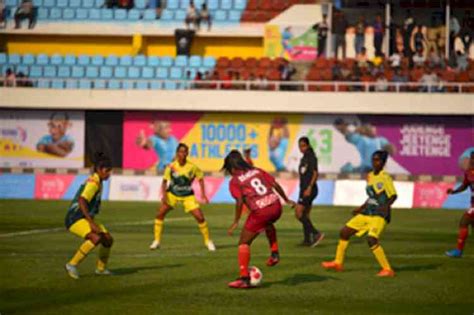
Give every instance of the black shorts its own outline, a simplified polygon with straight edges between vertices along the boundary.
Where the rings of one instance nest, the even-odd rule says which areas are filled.
[[[318,194],[318,187],[316,186],[314,186],[312,190],[312,192],[310,196],[306,197],[303,196],[304,191],[305,190],[300,188],[300,191],[297,203],[306,207],[307,207],[311,206]]]

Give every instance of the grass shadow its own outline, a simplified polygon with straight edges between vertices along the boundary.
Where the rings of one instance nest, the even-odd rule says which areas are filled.
[[[264,282],[261,287],[269,287],[275,285],[295,286],[298,285],[308,283],[320,282],[330,280],[339,280],[338,278],[330,276],[325,276],[313,274],[296,274],[284,279],[279,281],[271,282]]]
[[[411,265],[399,266],[395,266],[394,269],[396,272],[415,271],[420,271],[435,270],[443,264],[426,264],[424,265]]]
[[[123,276],[133,274],[142,271],[150,270],[165,269],[182,267],[184,265],[182,264],[169,264],[171,265],[166,265],[146,266],[142,266],[132,267],[120,268],[110,269],[113,274],[113,276]]]

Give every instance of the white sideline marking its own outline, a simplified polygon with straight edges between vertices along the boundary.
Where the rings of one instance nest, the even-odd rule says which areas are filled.
[[[66,231],[66,227],[56,227],[58,228],[38,229],[14,232],[1,234],[0,233],[0,238],[4,238],[20,236],[49,233],[53,232]],[[141,221],[130,222],[124,223],[110,224],[110,226],[135,226],[140,225],[153,224],[155,220],[143,220]],[[194,219],[191,217],[181,217],[179,218],[171,218],[166,220],[167,222],[188,221]]]

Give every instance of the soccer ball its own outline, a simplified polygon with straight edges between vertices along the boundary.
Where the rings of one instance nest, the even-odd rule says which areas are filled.
[[[259,268],[255,266],[253,266],[249,268],[250,282],[251,285],[253,286],[257,286],[261,283],[263,276],[263,274]]]

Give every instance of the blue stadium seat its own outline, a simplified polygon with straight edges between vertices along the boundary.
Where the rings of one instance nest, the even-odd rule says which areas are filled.
[[[114,11],[114,19],[116,20],[120,20],[122,21],[127,19],[127,10],[123,9],[117,9],[115,10]]]
[[[194,79],[196,75],[197,71],[197,69],[195,68],[188,68],[184,71],[183,78],[186,79]],[[188,70],[189,72],[189,77],[188,74]]]
[[[102,66],[104,63],[104,57],[101,55],[96,55],[92,57],[91,64],[95,66]]]
[[[101,20],[108,21],[112,20],[113,18],[113,13],[114,11],[110,9],[100,9],[101,19]]]
[[[90,89],[91,87],[91,81],[89,80],[82,79],[80,80],[79,81],[79,89]]]
[[[53,7],[55,8],[51,8],[49,14],[49,19],[53,20],[57,20],[61,19],[62,15],[62,10],[59,8]]]
[[[49,63],[49,57],[45,54],[39,54],[38,56],[37,54],[36,60],[36,64],[39,65],[48,65]]]
[[[239,22],[241,18],[241,11],[236,10],[233,10],[229,11],[229,18],[228,16],[229,21],[234,22]]]
[[[189,0],[179,0],[179,8],[184,9],[184,10],[188,9],[190,2]]]
[[[87,66],[86,69],[86,78],[89,78],[94,79],[99,77],[99,67],[95,66]]]
[[[42,67],[38,66],[31,66],[30,68],[29,75],[30,77],[35,78],[42,77],[43,75]]]
[[[7,54],[5,53],[0,53],[0,65],[2,64],[6,64],[8,59],[7,58]]]
[[[56,7],[61,8],[67,8],[69,4],[68,2],[70,1],[66,0],[56,0]]]
[[[100,9],[97,9],[93,8],[89,10],[89,19],[92,20],[100,20],[101,18],[101,13]]]
[[[159,67],[158,69],[157,67],[156,74],[156,78],[161,79],[167,79],[168,77],[168,69],[166,68]]]
[[[105,65],[110,66],[117,66],[119,64],[119,60],[117,56],[113,55],[109,55],[105,60]]]
[[[72,71],[71,76],[74,78],[83,78],[85,73],[84,67],[82,66],[72,66]]]
[[[51,81],[51,87],[54,89],[63,89],[64,87],[64,81],[59,79],[55,79]]]
[[[141,78],[140,77],[140,68],[135,66],[128,68],[128,78],[135,79]]]
[[[139,10],[145,9],[145,8],[147,4],[147,0],[135,0],[134,3],[136,9],[141,9]]]
[[[56,67],[54,66],[45,66],[43,69],[43,73],[44,77],[51,78],[56,77],[57,75]]]
[[[203,62],[203,66],[209,68],[214,68],[216,64],[216,59],[213,57],[204,57]]]
[[[176,10],[174,16],[174,20],[176,20],[178,22],[184,22],[186,17],[186,11],[184,10]]]
[[[150,89],[154,90],[158,90],[162,89],[163,82],[157,81],[152,81],[150,84]]]
[[[168,1],[167,2],[167,9],[171,9],[174,10],[179,8],[179,0],[170,0]]]
[[[139,10],[135,9],[132,9],[128,11],[128,17],[127,15],[128,20],[133,21],[137,21],[141,18],[141,14]]]
[[[17,74],[21,72],[24,74],[28,74],[29,72],[29,67],[26,65],[20,65],[15,68],[17,69],[15,69]]]
[[[160,65],[160,61],[159,57],[155,56],[148,56],[147,59],[147,64],[148,66],[152,66],[155,67]]]
[[[69,0],[69,7],[74,8],[80,8],[81,6],[81,0]]]
[[[43,5],[43,0],[35,0],[34,3],[35,6],[39,8],[39,7],[43,7],[44,3]]]
[[[147,90],[149,87],[149,85],[147,81],[139,80],[141,81],[137,81],[136,85],[136,89],[143,90]]]
[[[171,81],[168,81],[164,82],[164,89],[167,90],[176,90],[178,87],[176,82]]]
[[[142,55],[138,55],[133,58],[133,65],[138,66],[145,66],[147,61],[146,56]]]
[[[170,70],[170,76],[168,76],[172,79],[181,79],[183,75],[183,71],[182,68],[176,67],[172,67]]]
[[[104,0],[95,0],[95,2],[94,6],[97,8],[102,8],[104,5]]]
[[[104,80],[94,80],[93,83],[93,87],[91,88],[98,89],[105,89],[106,87],[106,81]]]
[[[188,57],[186,56],[180,55],[176,57],[174,61],[174,65],[178,67],[186,67],[188,64]]]
[[[78,65],[81,65],[86,66],[90,64],[90,57],[87,55],[80,55],[78,58]]]
[[[239,10],[243,10],[245,9],[247,5],[247,1],[245,0],[234,0],[234,4],[233,8]]]
[[[227,20],[227,12],[222,10],[217,10],[214,15],[214,19],[217,21],[222,22]]]
[[[67,78],[71,76],[71,71],[69,66],[59,66],[58,69],[58,77]]]
[[[202,58],[199,56],[194,56],[196,55],[189,57],[189,66],[194,67],[200,67],[202,63]]]
[[[210,10],[215,10],[219,8],[219,1],[217,0],[208,0],[208,4],[207,2],[208,8]]]
[[[82,8],[78,8],[77,10],[76,8],[76,19],[79,20],[88,20],[89,18],[89,11],[86,9]]]
[[[220,9],[228,10],[232,9],[232,0],[220,0]]]
[[[153,79],[155,76],[155,72],[154,68],[150,67],[143,67],[142,70],[142,76],[140,76],[144,79]]]
[[[121,88],[121,84],[119,80],[109,80],[107,86],[108,89],[112,89],[116,90]]]
[[[22,64],[27,65],[33,65],[35,62],[35,57],[31,54],[24,54],[22,60]]]
[[[76,80],[66,80],[65,83],[65,88],[68,89],[77,89],[78,87],[78,81]]]
[[[134,89],[135,87],[135,82],[130,80],[126,80],[122,82],[122,88],[125,89]]]
[[[46,89],[50,88],[50,80],[44,79],[42,80],[38,80],[37,87],[40,88]]]
[[[160,61],[160,65],[164,67],[169,67],[173,66],[173,58],[168,56],[163,56]]]
[[[56,1],[54,0],[43,0],[43,6],[46,7],[51,8],[56,7]]]
[[[64,59],[64,64],[67,65],[75,65],[76,63],[76,57],[74,55],[68,54],[70,55],[66,55]]]
[[[44,7],[39,7],[38,10],[38,19],[40,20],[44,20],[48,19],[49,16],[49,12],[48,8]]]
[[[163,11],[161,15],[161,21],[166,22],[172,21],[173,19],[173,11],[171,11],[167,9],[163,10]]]
[[[13,65],[17,65],[21,64],[21,57],[20,55],[15,53],[16,54],[10,54],[8,59],[8,63]]]
[[[63,19],[66,20],[72,20],[74,19],[75,11],[75,10],[68,8],[67,8],[63,10]]]
[[[17,7],[18,5],[18,1],[16,0],[6,0],[4,4],[7,7]]]
[[[126,78],[127,76],[127,68],[122,66],[117,66],[119,67],[115,67],[115,69],[114,74],[116,78]]]
[[[63,64],[63,58],[62,56],[58,54],[54,54],[50,59],[50,63],[53,65],[59,65]]]
[[[113,74],[113,68],[109,66],[102,66],[100,69],[100,78],[107,79],[112,78]]]
[[[149,9],[148,9],[144,11],[144,15],[143,18],[144,20],[149,21],[156,20],[156,14],[155,10]]]
[[[120,57],[120,65],[123,66],[131,66],[132,64],[132,57],[128,55]]]
[[[94,0],[83,0],[82,7],[87,8],[93,8],[95,4]]]

